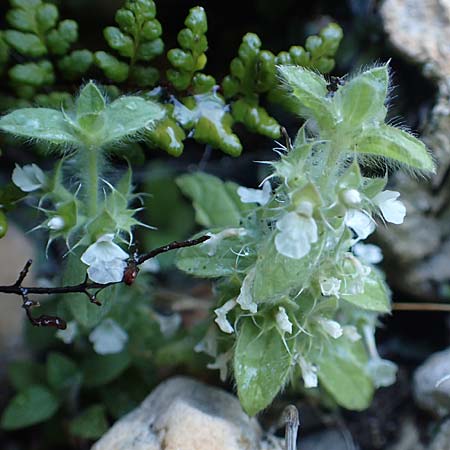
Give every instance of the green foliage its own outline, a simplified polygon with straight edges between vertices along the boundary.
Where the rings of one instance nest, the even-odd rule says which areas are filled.
[[[387,110],[385,106],[389,79],[387,66],[375,67],[357,75],[334,92],[318,72],[292,65],[279,67],[299,113],[309,120],[300,130],[293,144],[280,153],[280,159],[271,163],[273,184],[266,180],[261,189],[247,189],[204,174],[184,175],[177,180],[183,192],[192,199],[198,222],[209,229],[210,239],[197,247],[182,249],[178,252],[177,267],[191,275],[218,278],[218,307],[214,310],[216,323],[222,332],[220,350],[210,355],[217,358],[211,367],[224,371],[231,360],[240,400],[247,413],[253,415],[267,406],[288,381],[301,376],[306,389],[317,388],[331,396],[337,404],[349,409],[361,410],[369,406],[375,387],[390,385],[395,380],[395,365],[378,357],[374,342],[376,314],[390,312],[389,291],[380,273],[374,265],[380,261],[379,250],[360,243],[375,230],[375,216],[381,216],[384,221],[399,224],[403,222],[406,207],[397,199],[400,193],[384,190],[387,179],[363,177],[357,158],[359,154],[381,155],[388,161],[400,162],[424,171],[434,171],[434,165],[423,144],[411,135],[384,124]],[[393,133],[400,133],[405,139],[395,140],[397,146],[381,145],[381,139],[388,140]],[[376,146],[362,137],[376,135],[382,137]]]

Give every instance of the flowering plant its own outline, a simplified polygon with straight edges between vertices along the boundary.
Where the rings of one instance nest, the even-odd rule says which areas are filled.
[[[180,250],[177,261],[178,268],[195,276],[217,278],[216,289],[219,305],[214,311],[214,322],[197,348],[214,358],[209,368],[219,369],[223,379],[227,376],[227,369],[232,367],[241,403],[251,416],[266,407],[289,380],[298,387],[302,378],[305,390],[316,389],[348,409],[360,410],[368,407],[375,387],[391,385],[395,378],[395,364],[380,358],[375,347],[374,334],[378,315],[390,312],[390,294],[382,274],[375,265],[383,258],[375,245],[361,243],[374,232],[378,222],[402,224],[406,211],[397,192],[386,189],[387,177],[368,177],[360,169],[381,162],[395,162],[419,171],[434,171],[434,165],[423,143],[405,131],[385,123],[389,78],[388,65],[381,65],[358,74],[333,90],[322,75],[298,66],[280,66],[279,72],[306,122],[297,134],[294,143],[275,149],[280,159],[268,163],[272,169],[259,191],[226,183],[202,173],[182,176],[178,181],[182,190],[194,200],[198,221],[209,228],[210,239],[199,246]],[[197,188],[206,183],[210,188],[207,192]]]

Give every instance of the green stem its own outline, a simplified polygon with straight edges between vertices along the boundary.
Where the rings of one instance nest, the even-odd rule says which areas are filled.
[[[335,174],[338,169],[338,163],[340,155],[340,151],[339,146],[333,145],[333,143],[330,143],[330,147],[323,172],[323,176],[321,182],[321,188],[325,189],[332,185],[334,181]]]
[[[98,205],[98,196],[99,174],[99,157],[100,153],[98,148],[89,147],[85,149],[86,157],[86,171],[84,176],[85,182],[84,192],[87,200],[87,209],[89,217],[92,218],[97,215]]]

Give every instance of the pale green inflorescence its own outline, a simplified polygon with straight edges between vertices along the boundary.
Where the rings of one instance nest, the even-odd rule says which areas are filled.
[[[134,217],[137,210],[129,206],[136,196],[132,191],[132,176],[130,166],[123,176],[112,184],[104,178],[105,157],[124,141],[129,142],[148,130],[165,115],[163,108],[156,103],[136,96],[122,96],[109,104],[101,91],[92,81],[81,89],[73,111],[56,110],[45,108],[26,108],[16,110],[0,119],[0,130],[25,138],[48,144],[50,150],[59,152],[61,156],[53,171],[45,173],[35,164],[22,167],[16,166],[12,176],[13,183],[23,191],[29,193],[39,199],[38,208],[47,216],[39,227],[49,231],[49,243],[58,238],[63,238],[71,252],[77,247],[86,250],[81,256],[81,269],[86,269],[91,280],[100,283],[121,282],[128,254],[116,244],[123,242],[131,243],[133,239],[132,228],[137,225],[143,225]],[[73,182],[69,186],[66,181],[67,177]]]
[[[381,251],[375,246],[361,242],[374,232],[379,222],[402,223],[406,212],[397,192],[385,189],[387,178],[366,177],[361,172],[358,156],[367,154],[426,172],[434,170],[434,164],[422,142],[400,129],[385,124],[389,79],[388,68],[385,64],[360,73],[333,92],[321,74],[296,66],[280,66],[279,71],[307,123],[299,131],[291,148],[279,148],[280,160],[271,163],[273,169],[260,190],[243,188],[200,173],[181,177],[178,182],[182,190],[193,199],[199,222],[209,228],[210,239],[198,247],[180,250],[177,262],[179,268],[194,275],[221,279],[216,286],[219,304],[215,311],[215,321],[199,347],[216,360],[209,367],[220,369],[222,378],[226,376],[226,369],[232,366],[240,400],[246,411],[253,415],[268,405],[287,382],[309,389],[319,388],[322,393],[348,409],[360,410],[368,407],[375,387],[390,385],[395,380],[395,365],[380,358],[375,348],[374,335],[377,315],[390,312],[390,295],[382,274],[375,266],[381,259]]]

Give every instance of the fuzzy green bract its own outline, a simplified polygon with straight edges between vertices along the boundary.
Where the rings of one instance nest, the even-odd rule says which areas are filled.
[[[385,124],[389,86],[389,71],[386,65],[372,68],[350,78],[336,90],[330,89],[325,78],[318,73],[298,66],[279,66],[279,72],[298,112],[307,120],[296,136],[294,143],[278,149],[281,158],[272,162],[272,173],[258,190],[228,184],[210,175],[200,174],[183,175],[178,181],[184,193],[192,199],[198,222],[208,228],[210,239],[197,247],[179,250],[176,266],[192,275],[219,279],[216,288],[219,303],[214,311],[214,320],[220,334],[216,347],[214,368],[233,370],[239,397],[245,410],[252,415],[267,407],[289,380],[296,386],[303,384],[307,392],[312,389],[348,409],[360,410],[369,406],[375,387],[387,382],[378,380],[375,370],[382,361],[372,343],[377,315],[390,312],[390,292],[376,264],[380,262],[380,250],[361,242],[374,232],[378,222],[402,223],[405,215],[405,207],[398,198],[399,194],[386,188],[387,178],[366,177],[361,173],[360,164],[371,164],[371,159],[359,159],[365,154],[425,172],[434,171],[434,164],[423,143],[403,130]],[[204,341],[212,348],[211,335],[207,334]]]

